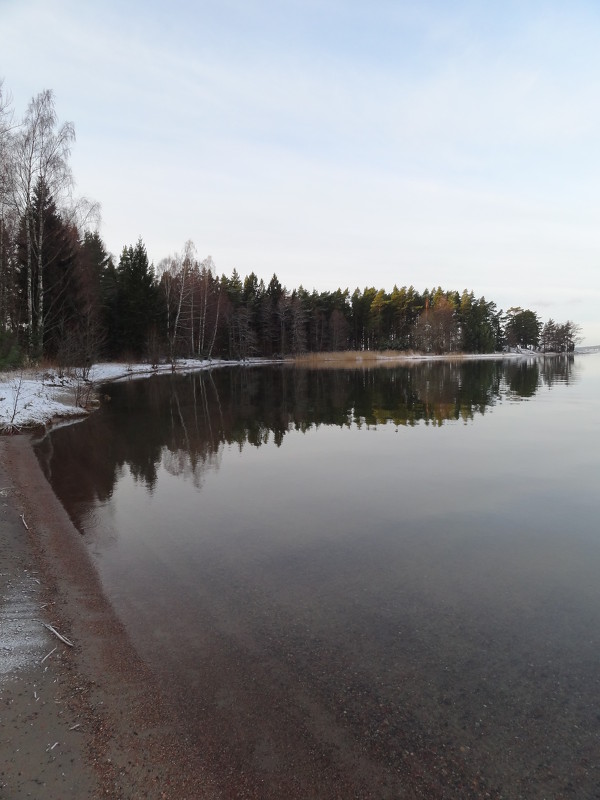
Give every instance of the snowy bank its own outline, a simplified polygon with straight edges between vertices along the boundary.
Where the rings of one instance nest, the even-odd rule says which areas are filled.
[[[186,359],[177,362],[174,369],[171,364],[162,364],[155,368],[147,364],[102,363],[93,365],[87,375],[80,369],[65,370],[61,375],[57,370],[28,369],[7,373],[0,373],[0,432],[10,432],[46,424],[56,418],[86,416],[95,404],[94,390],[97,385],[109,381],[147,377],[154,374],[176,371],[185,372],[238,364],[236,361],[215,361]],[[258,360],[244,363],[265,363]]]

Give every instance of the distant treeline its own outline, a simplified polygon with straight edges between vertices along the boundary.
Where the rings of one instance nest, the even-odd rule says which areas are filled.
[[[97,231],[98,204],[73,197],[73,179],[69,161],[74,132],[72,123],[58,124],[52,92],[44,91],[32,99],[22,121],[15,123],[0,83],[0,367],[45,357],[64,365],[88,364],[100,358],[146,358],[152,361],[188,357],[245,359],[254,356],[277,356],[335,350],[387,349],[441,354],[455,352],[489,353],[510,346],[539,347],[546,351],[571,351],[578,337],[578,327],[570,321],[559,324],[550,319],[544,324],[532,310],[513,307],[504,312],[495,303],[466,290],[460,292],[439,287],[420,291],[411,286],[394,287],[391,292],[374,287],[319,292],[301,287],[289,290],[273,275],[268,284],[253,273],[242,278],[237,272],[219,276],[211,257],[198,261],[192,242],[186,243],[182,253],[165,258],[154,268],[149,262],[143,240],[124,248],[116,263]]]

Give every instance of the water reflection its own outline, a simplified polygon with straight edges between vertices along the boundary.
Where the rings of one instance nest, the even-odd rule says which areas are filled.
[[[40,457],[60,499],[86,534],[105,589],[138,650],[160,678],[181,716],[182,741],[204,754],[225,797],[298,800],[427,798],[592,797],[598,788],[594,773],[600,729],[597,645],[600,640],[600,546],[597,533],[598,426],[597,389],[600,363],[550,359],[544,361],[436,363],[372,370],[233,369],[107,386],[112,400],[84,423],[52,431],[39,446]]]
[[[85,422],[85,435],[71,425],[53,432],[39,443],[36,451],[48,477],[60,497],[69,497],[77,525],[81,522],[77,511],[108,499],[125,466],[135,478],[152,490],[156,483],[159,464],[172,475],[184,476],[200,487],[206,469],[218,469],[223,445],[260,446],[272,442],[280,448],[288,431],[306,432],[322,425],[348,428],[379,425],[414,426],[421,423],[438,427],[450,421],[470,422],[504,399],[529,399],[541,388],[575,380],[574,357],[544,359],[419,362],[408,365],[369,369],[236,368],[178,376],[158,376],[145,381],[134,380],[105,387],[106,402],[102,409]],[[76,463],[75,471],[53,469],[56,464]]]

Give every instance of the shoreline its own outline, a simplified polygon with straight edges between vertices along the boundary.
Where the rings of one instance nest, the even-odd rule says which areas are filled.
[[[3,530],[0,611],[4,629],[17,617],[17,637],[25,647],[16,648],[10,661],[5,647],[0,654],[4,666],[0,679],[1,698],[0,733],[5,764],[0,772],[0,798],[15,799],[43,795],[48,800],[88,797],[135,798],[210,798],[216,795],[196,753],[192,753],[152,673],[140,659],[105,596],[82,539],[50,487],[35,457],[28,434],[0,438],[0,467]],[[48,623],[75,645],[70,649],[43,625]]]
[[[100,384],[123,380],[146,379],[154,376],[175,373],[183,374],[226,367],[253,367],[274,364],[303,368],[326,368],[357,369],[403,365],[410,366],[428,361],[453,363],[479,360],[532,359],[559,357],[563,354],[528,351],[484,354],[453,353],[440,355],[409,353],[389,351],[340,351],[329,353],[319,353],[280,359],[254,358],[242,362],[225,360],[217,361],[182,359],[174,365],[164,364],[154,367],[148,364],[97,363],[92,366],[87,375],[80,370],[74,369],[61,375],[54,369],[30,369],[0,374],[0,436],[20,433],[63,423],[70,424],[86,417],[101,404],[97,394]]]

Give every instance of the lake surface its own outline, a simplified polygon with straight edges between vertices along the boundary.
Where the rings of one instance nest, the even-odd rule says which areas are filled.
[[[84,422],[54,429],[37,446],[37,454],[53,487],[86,540],[107,593],[142,657],[154,669],[181,719],[182,742],[192,742],[219,781],[225,798],[544,798],[600,798],[600,545],[598,487],[600,472],[600,355],[523,361],[430,362],[363,370],[303,370],[290,367],[231,368],[108,385],[103,389],[111,400]]]

